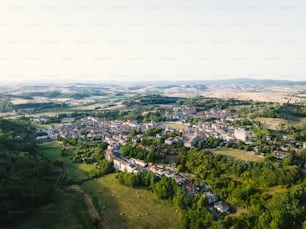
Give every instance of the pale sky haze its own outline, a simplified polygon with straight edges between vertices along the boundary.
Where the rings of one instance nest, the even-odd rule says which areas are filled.
[[[261,79],[306,80],[306,0],[253,0],[210,0],[184,0],[82,0],[0,0],[0,83],[10,82],[83,81],[99,81],[110,80],[121,81],[192,80],[223,79],[242,77]]]

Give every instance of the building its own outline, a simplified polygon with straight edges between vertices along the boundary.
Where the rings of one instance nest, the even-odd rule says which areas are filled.
[[[114,168],[119,170],[123,172],[126,172],[127,170],[128,162],[118,157],[114,157],[113,160]]]
[[[235,129],[234,133],[234,137],[238,140],[240,140],[244,142],[246,141],[246,138],[247,134],[245,130],[240,128],[236,129]]]
[[[213,193],[209,191],[210,192],[205,192],[204,194],[207,198],[209,204],[210,204],[214,203],[218,201],[218,197]]]
[[[303,142],[303,147],[305,150],[306,146],[306,142]]]
[[[133,163],[142,167],[146,167],[147,166],[147,162],[143,161],[145,160],[136,159],[132,158],[133,159],[130,159]]]
[[[206,139],[202,136],[199,136],[199,133],[197,132],[193,133],[184,133],[183,135],[183,139],[184,145],[185,147],[189,147],[190,148],[195,146],[200,142],[204,142],[205,140]]]
[[[131,164],[127,161],[125,159],[117,157],[114,157],[113,160],[114,168],[119,170],[123,172],[133,173],[137,173],[136,174],[140,172],[136,165]]]
[[[225,214],[228,213],[229,213],[229,206],[226,202],[222,201],[219,201],[214,203],[214,208],[221,213]]]
[[[112,147],[110,146],[108,146],[108,150],[107,148],[105,155],[106,160],[111,161],[113,161],[114,156],[114,152]]]

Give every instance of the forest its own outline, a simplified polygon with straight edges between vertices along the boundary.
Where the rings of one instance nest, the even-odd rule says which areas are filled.
[[[35,140],[35,129],[28,121],[23,119],[15,120],[8,120],[0,119],[0,227],[11,227],[23,217],[30,213],[32,209],[33,209],[46,204],[52,201],[53,193],[56,186],[56,181],[60,173],[59,169],[54,169],[54,166],[37,155],[37,146]]]
[[[304,207],[305,201],[305,183],[300,183],[303,178],[296,166],[282,166],[281,164],[269,162],[245,162],[224,157],[220,155],[215,155],[210,152],[205,150],[199,151],[194,149],[187,152],[180,152],[178,160],[180,170],[187,173],[195,174],[193,181],[201,190],[205,191],[203,184],[207,184],[222,200],[226,200],[230,204],[232,213],[238,212],[238,214],[223,215],[222,218],[217,217],[209,209],[210,205],[206,196],[200,191],[192,196],[188,195],[186,191],[183,187],[176,184],[172,178],[168,178],[164,176],[159,177],[150,172],[144,172],[137,175],[128,173],[118,173],[117,178],[121,184],[136,188],[145,188],[151,190],[158,199],[164,199],[170,201],[182,214],[182,223],[185,228],[276,228],[305,228],[306,224],[306,220]],[[269,192],[274,188],[282,190],[274,193]]]

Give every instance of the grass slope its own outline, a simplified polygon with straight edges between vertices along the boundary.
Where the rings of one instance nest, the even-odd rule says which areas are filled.
[[[167,201],[157,199],[152,192],[144,189],[134,189],[126,186],[120,185],[117,179],[115,178],[116,174],[109,174],[109,175],[83,183],[81,187],[92,199],[95,206],[100,215],[104,220],[105,224],[105,228],[182,228],[181,223],[181,217],[179,213],[176,213],[176,209]],[[68,157],[61,157],[60,145],[55,142],[41,144],[40,149],[41,155],[52,161],[63,161],[67,170],[69,176],[76,180],[87,178],[87,173],[94,165],[80,164],[72,163]],[[76,206],[70,201],[63,201],[59,199],[60,203],[54,203],[62,209],[70,208],[71,219],[67,218],[65,214],[57,214],[56,216],[62,224],[70,225],[71,221],[80,211],[88,215],[88,221],[92,222],[87,213],[86,207],[81,199],[75,200],[80,205]],[[45,215],[45,221],[39,213],[35,213],[27,222],[23,228],[39,227],[41,221],[45,222],[48,221],[48,215]],[[53,222],[55,215],[49,214],[49,222]],[[85,228],[90,228],[85,220],[81,225]],[[80,195],[77,193],[73,193],[69,192],[69,195]],[[49,227],[52,228],[63,228],[61,227]],[[76,224],[71,224],[72,228]],[[73,228],[81,228],[79,226]],[[83,218],[81,216],[79,220]]]
[[[71,191],[63,193],[59,193],[56,197],[53,203],[35,210],[22,222],[16,228],[24,229],[41,228],[47,229],[60,228],[72,229],[81,228],[94,228],[91,219],[88,214],[87,207],[82,200],[81,194]]]
[[[120,185],[117,179],[115,178],[116,174],[110,174],[94,181],[90,181],[85,183],[81,186],[87,193],[91,193],[95,204],[97,205],[104,218],[112,227],[119,228],[181,228],[180,214],[176,212],[176,209],[169,202],[157,199],[152,192],[144,189],[134,189],[126,186]]]
[[[255,155],[253,153],[241,150],[231,149],[221,149],[219,150],[215,150],[211,151],[215,154],[218,154],[230,157],[238,160],[249,161],[260,161],[264,158],[263,157]]]

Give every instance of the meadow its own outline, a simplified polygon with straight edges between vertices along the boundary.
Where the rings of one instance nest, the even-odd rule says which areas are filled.
[[[99,178],[87,181],[80,185],[81,189],[90,196],[96,209],[99,213],[102,220],[103,228],[182,228],[181,223],[181,216],[172,205],[169,201],[157,199],[152,191],[144,189],[136,189],[121,185],[116,178],[116,172]],[[21,228],[38,228],[45,222],[51,222],[56,221],[52,228],[62,228],[63,225],[72,225],[63,228],[95,228],[87,212],[87,208],[79,193],[64,189],[60,192],[54,202],[49,206],[51,214],[44,214],[44,211],[33,212],[23,224]],[[40,145],[40,154],[51,161],[63,161],[68,175],[75,181],[88,178],[88,173],[93,167],[93,165],[72,163],[68,157],[61,156],[61,146],[55,142],[50,142]],[[65,214],[65,209],[70,209],[69,214]]]
[[[263,160],[263,157],[258,155],[254,155],[253,152],[249,152],[241,150],[233,149],[219,149],[217,150],[212,150],[213,153],[219,155],[217,154],[222,155],[233,158],[234,159],[246,161],[259,161]]]

